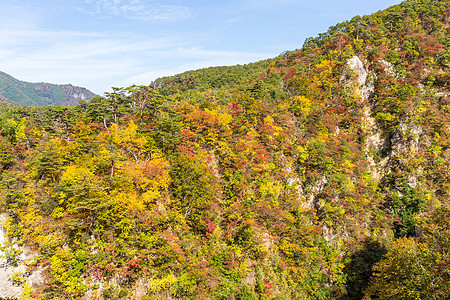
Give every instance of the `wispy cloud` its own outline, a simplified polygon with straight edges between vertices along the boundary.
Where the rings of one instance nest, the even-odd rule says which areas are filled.
[[[153,1],[133,0],[85,0],[86,3],[92,6],[93,10],[90,13],[94,12],[97,14],[120,17],[144,21],[156,22],[165,21],[173,21],[185,19],[190,17],[191,13],[188,7],[177,5],[167,5],[151,2]]]
[[[172,75],[188,70],[218,65],[231,65],[239,63],[246,63],[270,57],[268,53],[251,53],[235,51],[221,51],[206,49],[194,46],[191,41],[197,38],[193,36],[180,36],[174,35],[160,38],[126,33],[118,33],[110,34],[106,33],[71,31],[29,30],[0,30],[0,62],[1,70],[19,79],[33,82],[40,81],[63,84],[69,83],[86,87],[99,94],[103,94],[113,86],[128,86],[134,84],[148,84],[153,80],[161,76]]]
[[[169,38],[142,38],[134,40],[127,34],[122,35],[116,34],[112,37],[104,33],[90,33],[74,31],[15,30],[0,30],[0,49],[4,49],[0,56],[0,65],[2,70],[22,80],[33,81],[44,81],[61,84],[70,83],[87,87],[98,93],[102,93],[112,85],[118,83],[123,76],[135,72],[135,68],[140,66],[139,57],[145,53],[168,47],[174,47],[175,42]]]

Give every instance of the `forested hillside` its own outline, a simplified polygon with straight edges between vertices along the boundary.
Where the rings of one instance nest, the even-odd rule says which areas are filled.
[[[409,0],[385,10],[338,24],[317,37],[308,39],[301,49],[284,53],[273,59],[243,66],[203,69],[157,80],[150,85],[116,89],[111,93],[71,107],[29,107],[1,106],[0,125],[0,201],[2,212],[9,217],[4,223],[9,241],[3,248],[9,263],[27,265],[27,271],[15,274],[14,280],[25,288],[21,299],[448,299],[450,295],[450,197],[450,102],[448,86],[450,66],[449,1]],[[35,253],[23,261],[19,252],[27,250]],[[32,274],[41,276],[39,281],[30,280]]]
[[[89,101],[96,95],[85,88],[69,85],[60,85],[45,83],[32,83],[19,80],[3,72],[0,72],[0,101],[16,105],[35,105],[39,106],[52,105],[76,105],[80,100]]]

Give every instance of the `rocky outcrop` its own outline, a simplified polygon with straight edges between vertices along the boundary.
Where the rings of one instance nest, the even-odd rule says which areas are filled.
[[[374,91],[374,84],[373,80],[369,76],[369,72],[365,68],[363,63],[359,57],[355,55],[350,59],[348,60],[347,64],[349,68],[353,70],[356,74],[357,91],[360,96],[362,101],[367,100],[371,96]],[[374,75],[370,74],[373,79]]]
[[[32,250],[26,247],[18,247],[15,245],[9,245],[6,236],[6,231],[2,224],[8,220],[8,215],[4,214],[0,214],[0,221],[2,225],[0,229],[0,246],[1,244],[0,253],[0,299],[15,299],[21,296],[23,289],[21,279],[24,278],[26,283],[31,286],[37,286],[43,284],[44,280],[41,269],[30,273],[28,271],[28,266],[36,255]]]
[[[0,299],[11,299],[18,298],[22,293],[22,287],[18,284],[14,283],[12,279],[17,267],[14,266],[13,262],[8,256],[5,249],[0,250]],[[5,245],[6,240],[4,228],[0,228],[0,243],[2,246]],[[3,214],[0,217],[0,221],[3,223],[7,219],[7,215]]]
[[[376,162],[374,156],[375,153],[380,151],[387,146],[388,142],[384,137],[381,129],[378,125],[376,120],[373,116],[373,110],[368,100],[375,90],[374,81],[376,75],[368,69],[365,66],[363,62],[357,55],[348,60],[347,65],[355,74],[355,78],[353,82],[349,81],[347,84],[356,90],[356,93],[359,97],[359,101],[363,106],[362,128],[365,133],[366,131],[365,146],[366,157],[368,162],[368,168],[373,176],[377,181],[381,180],[388,162],[388,157]]]
[[[392,146],[391,147],[391,156],[398,156],[401,152],[409,153],[416,153],[418,149],[419,137],[422,132],[421,127],[412,123],[407,124],[402,122],[398,125],[396,130],[393,135],[391,141]]]

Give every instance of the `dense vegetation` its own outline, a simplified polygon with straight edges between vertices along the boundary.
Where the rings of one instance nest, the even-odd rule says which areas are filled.
[[[369,16],[358,17],[330,28],[328,32],[307,40],[302,49],[284,53],[277,58],[245,66],[211,68],[160,79],[147,86],[116,88],[114,92],[71,107],[18,107],[2,105],[0,119],[0,194],[2,210],[10,216],[5,225],[11,243],[3,248],[12,262],[18,259],[17,245],[33,249],[37,255],[27,263],[30,272],[40,270],[45,278],[45,284],[31,287],[26,281],[27,274],[17,274],[15,280],[25,284],[24,299],[80,299],[84,297],[112,299],[448,299],[450,295],[450,206],[450,105],[448,86],[450,60],[449,1],[410,0]]]
[[[75,105],[81,100],[89,101],[96,95],[85,88],[69,85],[58,85],[46,83],[31,83],[18,80],[3,72],[0,72],[0,101],[16,105],[35,105],[39,106],[50,105]]]

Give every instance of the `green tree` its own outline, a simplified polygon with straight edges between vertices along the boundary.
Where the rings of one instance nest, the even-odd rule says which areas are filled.
[[[371,283],[366,291],[367,299],[448,299],[450,295],[450,245],[449,241],[450,231],[450,208],[443,206],[438,208],[431,214],[421,219],[419,229],[420,238],[401,238],[393,242],[384,258],[373,267],[374,273]]]

